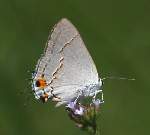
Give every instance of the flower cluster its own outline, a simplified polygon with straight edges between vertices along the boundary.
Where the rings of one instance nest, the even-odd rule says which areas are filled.
[[[76,101],[68,103],[66,106],[66,110],[68,111],[68,114],[72,121],[73,120],[75,122],[78,127],[89,132],[90,133],[94,134],[95,135],[97,131],[97,127],[96,122],[97,117],[101,103],[105,102],[99,99],[96,100],[91,100],[93,101],[89,104],[81,103],[80,101],[80,103]]]

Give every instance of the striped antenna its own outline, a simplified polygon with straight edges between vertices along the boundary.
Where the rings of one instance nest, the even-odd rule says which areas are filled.
[[[134,81],[136,79],[134,78],[130,78],[120,77],[108,76],[101,79],[103,80],[110,79],[121,80],[125,80]]]

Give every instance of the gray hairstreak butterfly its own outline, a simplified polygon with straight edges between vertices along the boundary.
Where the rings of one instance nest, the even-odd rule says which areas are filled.
[[[56,106],[69,103],[71,101],[77,100],[81,97],[85,97],[89,96],[95,98],[96,94],[100,92],[103,93],[100,89],[102,85],[102,82],[98,75],[96,67],[79,33],[75,27],[71,22],[64,18],[55,25],[51,33],[48,38],[44,52],[40,59],[38,61],[36,66],[35,71],[32,75],[32,88],[34,92],[36,99],[41,99],[45,103],[49,98],[57,102]]]

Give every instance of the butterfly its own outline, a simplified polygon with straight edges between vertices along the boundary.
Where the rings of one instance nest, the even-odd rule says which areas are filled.
[[[102,92],[101,88],[102,82],[98,75],[96,67],[79,33],[73,24],[67,19],[63,18],[55,25],[48,38],[45,49],[43,54],[38,61],[36,66],[35,71],[32,75],[32,89],[34,93],[36,99],[39,99],[46,103],[49,99],[57,102],[56,106],[60,106],[60,105],[69,103],[71,101],[77,100],[81,97],[85,97],[89,96],[95,98],[97,93]]]

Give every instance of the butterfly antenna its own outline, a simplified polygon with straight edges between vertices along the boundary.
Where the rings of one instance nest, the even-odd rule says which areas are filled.
[[[108,76],[101,79],[103,80],[110,79],[121,80],[125,80],[134,81],[136,79],[134,78],[130,78],[120,77]]]

